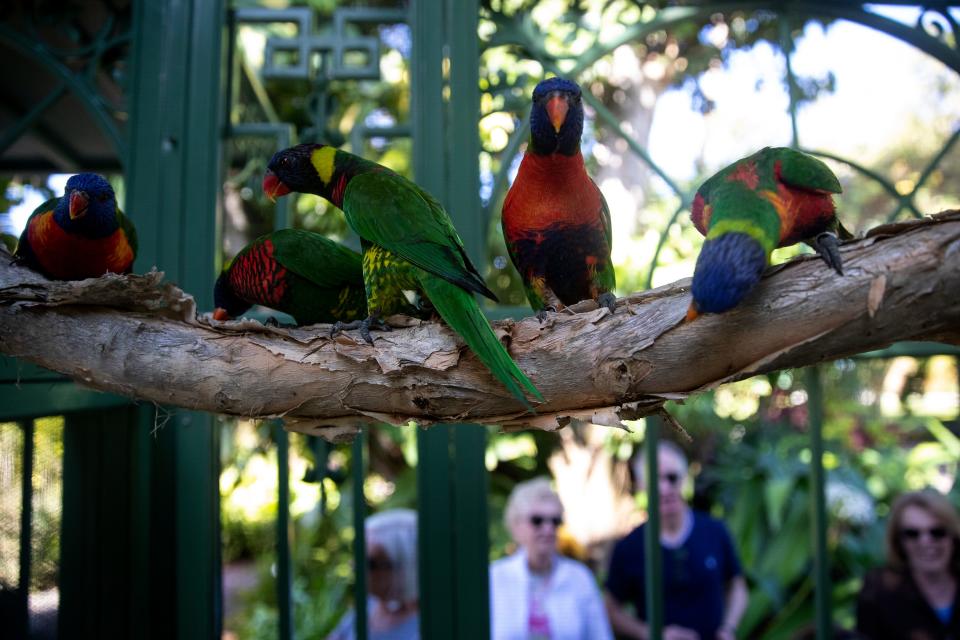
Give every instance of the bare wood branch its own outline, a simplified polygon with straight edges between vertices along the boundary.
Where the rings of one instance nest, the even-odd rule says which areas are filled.
[[[528,416],[445,325],[393,317],[392,321],[405,327],[377,335],[372,348],[352,334],[329,339],[327,325],[293,329],[266,327],[251,321],[218,323],[206,315],[196,318],[192,299],[154,272],[141,276],[113,276],[78,282],[51,282],[25,269],[0,261],[0,352],[64,373],[85,385],[147,401],[240,416],[284,417],[291,429],[322,431],[327,437],[354,430],[363,421],[478,422],[513,428],[556,428],[576,419],[610,425],[659,410],[663,402],[758,373],[802,366],[879,348],[899,340],[936,340],[960,344],[960,210],[919,221],[887,226],[842,247],[845,275],[840,278],[815,257],[803,257],[771,270],[744,304],[730,312],[682,323],[689,300],[688,280],[619,300],[615,315],[586,301],[573,313],[556,314],[542,324],[534,318],[496,323],[512,354],[548,400]]]

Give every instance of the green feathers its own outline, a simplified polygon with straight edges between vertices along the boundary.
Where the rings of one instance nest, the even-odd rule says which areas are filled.
[[[472,291],[497,300],[470,261],[448,215],[436,199],[413,183],[386,168],[348,153],[320,145],[304,144],[278,152],[270,161],[264,181],[264,191],[275,196],[295,190],[321,195],[343,210],[348,223],[364,242],[364,272],[370,320],[394,312],[398,304],[409,303],[409,296],[424,294],[442,318],[459,334],[478,357],[518,400],[530,409],[524,390],[540,401],[544,399],[510,357],[480,310]]]

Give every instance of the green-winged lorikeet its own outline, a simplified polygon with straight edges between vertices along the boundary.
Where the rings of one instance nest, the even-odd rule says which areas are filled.
[[[615,286],[615,273],[610,257],[612,243],[610,215],[606,202],[599,189],[586,172],[580,146],[584,117],[580,87],[572,81],[555,77],[540,82],[534,90],[530,122],[531,137],[516,178],[507,194],[502,211],[502,227],[508,252],[521,277],[529,303],[542,319],[545,310],[557,310],[585,299],[593,299],[613,312],[616,299],[612,291]]]
[[[357,324],[368,341],[370,324],[395,312],[408,301],[407,295],[412,292],[424,295],[450,327],[459,334],[478,357],[517,399],[529,407],[525,392],[542,401],[542,396],[511,358],[496,336],[473,296],[474,291],[496,300],[470,261],[447,213],[435,198],[412,182],[385,167],[352,154],[322,144],[303,144],[277,152],[271,160],[263,182],[264,193],[273,198],[292,191],[311,193],[324,197],[344,212],[348,223],[362,240],[364,277],[369,317]]]
[[[793,149],[767,147],[728,166],[707,180],[697,192],[692,207],[692,219],[696,227],[706,238],[698,258],[692,284],[693,299],[688,314],[689,321],[701,313],[719,313],[736,306],[759,281],[774,249],[804,241],[813,246],[829,266],[843,275],[837,235],[850,237],[837,219],[832,195],[842,191],[839,180],[822,161]]]
[[[133,224],[118,208],[113,188],[102,176],[90,173],[80,173],[68,179],[63,197],[51,199],[41,205],[31,214],[21,235],[14,255],[19,261],[53,279],[76,280],[100,276],[108,272],[130,273],[137,250],[137,236]]]
[[[316,233],[299,229],[282,229],[259,237],[243,249],[217,279],[214,290],[215,319],[224,320],[240,315],[255,303],[289,314],[300,324],[328,323],[361,319],[367,316],[366,302],[360,254]]]

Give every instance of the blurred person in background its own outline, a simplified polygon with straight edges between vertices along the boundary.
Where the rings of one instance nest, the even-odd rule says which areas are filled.
[[[417,515],[415,511],[406,509],[392,509],[375,514],[365,520],[367,566],[367,581],[369,598],[367,603],[369,640],[419,640],[419,610],[417,544]],[[355,611],[349,610],[327,640],[354,640],[356,633]]]
[[[960,639],[960,522],[957,510],[945,497],[931,489],[902,494],[893,503],[886,533],[887,565],[867,574],[857,602],[857,630],[868,640],[902,639],[935,640]]]
[[[491,640],[610,640],[612,636],[598,587],[590,570],[580,562],[561,556],[557,551],[557,531],[563,520],[563,507],[548,478],[543,477],[516,484],[508,499],[505,514],[505,522],[518,548],[515,553],[492,563],[490,570],[491,614]]]
[[[740,620],[747,606],[748,590],[729,532],[722,522],[689,507],[682,494],[682,487],[687,478],[688,464],[683,451],[673,442],[660,441],[658,449],[660,535],[663,575],[663,640],[733,640]],[[606,603],[613,629],[620,636],[645,640],[650,637],[646,619],[644,524],[634,530],[615,545],[606,582]],[[638,483],[643,484],[645,476],[643,452],[634,458],[634,472]],[[633,605],[635,615],[627,610],[627,605]]]

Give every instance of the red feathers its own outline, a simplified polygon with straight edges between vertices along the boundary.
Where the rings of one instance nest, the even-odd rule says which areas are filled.
[[[237,296],[249,300],[254,300],[263,305],[277,307],[287,292],[287,270],[274,257],[274,244],[269,238],[260,243],[253,244],[248,251],[239,256],[229,273],[230,285]]]
[[[89,238],[76,234],[67,233],[55,221],[51,210],[32,217],[27,228],[27,239],[35,258],[45,273],[56,279],[78,279],[98,277],[107,272],[118,273],[130,273],[134,257],[134,253],[121,227],[105,238]]]
[[[503,209],[503,229],[508,242],[530,235],[553,225],[578,226],[587,223],[595,223],[597,228],[602,230],[602,198],[599,190],[586,173],[582,156],[579,152],[571,156],[555,154],[546,157],[527,153],[522,161],[515,181],[506,198]]]

